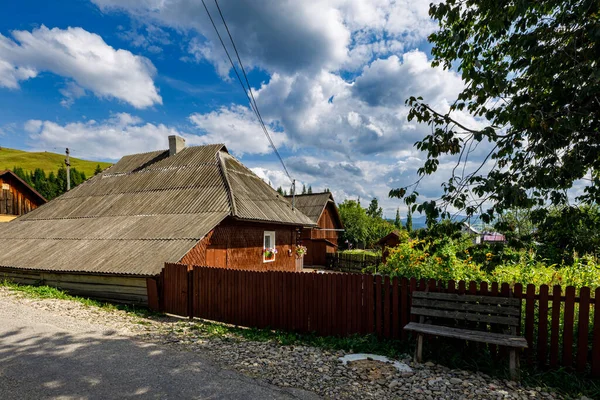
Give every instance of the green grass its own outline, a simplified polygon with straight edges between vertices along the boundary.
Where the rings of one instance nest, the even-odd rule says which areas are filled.
[[[363,254],[369,256],[376,256],[381,257],[381,251],[365,250],[357,249],[354,249],[350,250],[345,250],[339,251],[339,253],[346,254]]]
[[[22,285],[5,279],[0,281],[0,286],[8,288],[29,298],[70,300],[78,302],[88,307],[97,307],[108,311],[115,310],[122,310],[141,318],[146,318],[163,315],[163,314],[152,311],[145,307],[138,307],[131,305],[123,305],[104,302],[88,298],[77,296],[73,296],[58,288],[42,285],[38,286],[28,285]]]
[[[48,152],[29,152],[1,147],[0,150],[0,170],[11,170],[15,167],[20,167],[27,171],[33,171],[37,168],[41,168],[47,174],[51,172],[56,172],[64,163],[65,155]],[[79,171],[84,172],[87,178],[93,176],[97,165],[104,169],[110,166],[111,163],[93,161],[89,161],[70,157],[71,167],[75,168]]]
[[[300,345],[311,346],[329,350],[343,350],[348,352],[380,354],[395,359],[403,358],[406,354],[414,354],[414,340],[403,341],[379,339],[373,335],[356,335],[344,337],[321,336],[265,329],[245,328],[196,319],[190,328],[188,320],[182,320],[173,327],[179,333],[186,335],[186,328],[193,334],[206,337],[232,337],[252,341],[272,341],[280,345]],[[442,337],[429,341],[424,347],[424,359],[433,361],[451,368],[481,372],[500,379],[508,378],[508,361],[504,359],[495,359],[485,347],[471,344],[461,340],[449,340]],[[591,378],[585,374],[579,374],[563,369],[551,371],[539,370],[526,365],[522,359],[521,375],[523,384],[529,387],[540,387],[556,391],[569,398],[577,398],[585,395],[590,398],[600,398],[600,380]],[[70,295],[59,289],[46,286],[38,286],[20,285],[6,280],[0,281],[0,285],[32,298],[51,298],[77,301],[89,307],[98,307],[105,310],[123,310],[140,318],[137,323],[144,325],[151,323],[146,319],[162,315],[141,307],[118,305]]]

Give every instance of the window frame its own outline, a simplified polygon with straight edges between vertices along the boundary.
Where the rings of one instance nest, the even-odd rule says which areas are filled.
[[[265,245],[265,241],[266,237],[270,237],[271,245],[270,249],[271,248],[276,250],[275,231],[264,231],[263,236],[263,263],[267,263],[274,262],[276,259],[276,254],[273,254],[273,255],[272,259],[268,259],[267,260],[265,251],[267,248]]]

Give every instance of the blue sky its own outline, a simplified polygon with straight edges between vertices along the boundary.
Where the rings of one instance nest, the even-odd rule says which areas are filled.
[[[70,146],[73,156],[110,161],[130,153],[166,148],[168,134],[181,134],[191,145],[224,142],[232,153],[275,186],[290,186],[265,138],[229,65],[200,0],[80,0],[53,2],[25,0],[3,4],[0,16],[0,146],[31,150],[61,151]],[[457,73],[431,67],[427,37],[437,26],[428,18],[428,2],[377,0],[326,0],[309,2],[271,0],[253,1],[220,1],[219,2],[247,69],[260,110],[293,177],[317,190],[329,187],[338,201],[360,197],[365,203],[377,196],[391,218],[401,202],[386,197],[390,189],[411,183],[424,157],[412,147],[429,129],[406,120],[405,99],[418,94],[438,108],[445,109],[464,85]],[[441,173],[423,183],[421,193],[430,199],[439,195],[439,185],[453,165],[453,160],[442,160]],[[206,0],[221,32],[225,34],[213,0]],[[479,123],[468,115],[457,115],[464,122],[476,128]]]

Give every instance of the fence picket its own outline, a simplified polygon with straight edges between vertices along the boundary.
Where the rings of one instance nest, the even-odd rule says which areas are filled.
[[[568,367],[572,366],[573,362],[573,358],[572,355],[573,351],[574,317],[575,293],[575,288],[572,286],[567,286],[565,294],[566,298],[565,300],[563,334],[563,360],[562,365]]]
[[[538,364],[541,366],[545,366],[547,362],[548,334],[548,299],[549,289],[547,285],[541,285],[539,291],[539,312],[538,327],[537,352]]]
[[[409,286],[407,277],[402,277],[400,282],[400,320],[401,325],[400,327],[401,337],[404,341],[408,337],[408,333],[403,328],[408,324],[409,320],[410,313],[409,294]]]
[[[399,281],[397,277],[394,277],[392,281],[392,330],[391,334],[393,339],[399,339],[402,328],[399,321],[401,312],[400,308],[399,289]]]
[[[383,289],[384,289],[383,294],[383,311],[384,315],[383,322],[383,334],[385,338],[390,338],[391,334],[391,289],[390,277],[386,275],[384,278]]]
[[[560,323],[560,319],[561,299],[562,291],[560,286],[556,285],[553,287],[552,304],[551,330],[550,351],[550,367],[555,369],[558,365],[559,361],[559,351]]]
[[[380,274],[375,277],[375,285],[376,283],[375,292],[375,299],[376,319],[375,317],[376,323],[376,332],[378,337],[382,337],[382,328],[383,330],[382,323],[382,278]]]
[[[525,322],[525,337],[528,343],[528,347],[525,352],[527,359],[528,364],[533,364],[533,350],[534,346],[533,339],[534,332],[535,302],[535,286],[531,284],[527,285],[526,298],[525,311],[526,309]]]
[[[595,289],[594,302],[594,325],[592,339],[593,337],[592,350],[592,376],[596,377],[600,377],[600,288]]]
[[[590,294],[590,290],[587,286],[580,289],[579,313],[578,318],[578,330],[577,351],[576,368],[578,372],[584,372],[586,368],[587,360],[588,344],[589,322]]]

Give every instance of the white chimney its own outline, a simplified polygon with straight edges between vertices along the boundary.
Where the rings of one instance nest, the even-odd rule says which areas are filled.
[[[168,137],[169,141],[169,156],[172,156],[178,153],[185,148],[185,139],[182,137],[176,135],[172,135]]]

